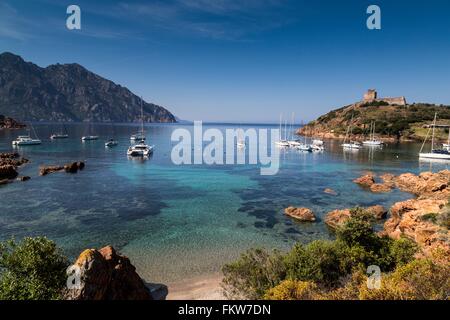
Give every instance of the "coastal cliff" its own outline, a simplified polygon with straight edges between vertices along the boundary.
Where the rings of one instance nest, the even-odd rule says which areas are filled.
[[[42,68],[30,62],[26,62],[19,56],[6,52],[0,55],[0,114],[6,114],[17,119],[32,121],[63,121],[74,122],[85,121],[108,122],[135,122],[141,120],[141,99],[126,88],[100,76],[75,63],[69,64],[57,64]],[[143,102],[143,108],[144,122],[176,122],[175,116],[163,107],[151,103]]]
[[[306,125],[296,132],[301,135],[321,137],[327,139],[345,139],[347,129],[351,124],[352,128],[352,140],[366,140],[370,133],[371,124],[375,123],[375,133],[377,137],[385,141],[406,140],[421,140],[426,136],[428,128],[426,126],[432,122],[435,113],[439,114],[437,124],[442,126],[444,130],[436,130],[436,139],[446,140],[448,136],[448,127],[450,124],[450,106],[438,105],[423,103],[408,104],[405,97],[394,97],[378,98],[375,90],[369,90],[364,96],[363,100],[331,111]]]

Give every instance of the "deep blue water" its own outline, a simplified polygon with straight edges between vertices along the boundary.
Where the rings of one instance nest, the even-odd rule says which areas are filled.
[[[306,242],[316,239],[333,238],[322,220],[312,224],[300,224],[284,216],[283,209],[291,205],[312,208],[320,219],[330,210],[355,206],[367,206],[377,204],[388,206],[397,201],[412,197],[396,190],[388,194],[372,194],[355,185],[352,180],[366,171],[399,173],[443,169],[447,165],[432,163],[419,163],[417,157],[420,143],[390,144],[381,150],[371,151],[364,149],[357,152],[343,153],[339,141],[326,141],[327,151],[319,154],[307,154],[290,150],[281,153],[281,168],[276,176],[261,176],[258,166],[248,165],[206,166],[175,166],[169,157],[174,143],[169,139],[173,130],[180,127],[192,130],[190,125],[147,125],[148,138],[156,147],[153,157],[147,160],[129,160],[124,152],[129,145],[129,136],[138,129],[132,125],[94,125],[94,131],[101,136],[99,141],[82,143],[80,137],[88,132],[85,124],[68,125],[70,139],[55,141],[48,139],[52,131],[58,131],[60,126],[39,124],[34,127],[44,143],[40,146],[24,147],[18,150],[32,162],[20,168],[20,174],[33,177],[29,182],[19,182],[0,187],[0,238],[44,235],[56,241],[72,259],[83,249],[111,244],[130,257],[141,275],[148,281],[172,282],[192,276],[218,272],[223,264],[235,258],[244,250],[253,246],[286,249],[297,241]],[[75,160],[86,161],[86,169],[74,176],[60,172],[39,178],[38,167],[43,164],[63,164]],[[21,131],[0,131],[0,151],[11,151],[11,142]],[[104,149],[104,142],[111,137],[118,139],[120,145],[113,149]],[[324,188],[331,188],[338,192],[338,197],[323,193]],[[204,125],[224,130],[234,125]],[[277,126],[260,125],[256,128],[276,128]]]

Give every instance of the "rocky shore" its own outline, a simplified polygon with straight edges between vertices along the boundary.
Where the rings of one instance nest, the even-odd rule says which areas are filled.
[[[0,115],[0,129],[20,129],[26,127],[26,125],[18,122],[15,120],[9,117],[3,116],[5,115]]]
[[[378,177],[372,173],[367,173],[353,181],[370,192],[379,192],[379,188],[388,193],[395,188],[413,194],[417,198],[395,203],[390,209],[390,216],[384,224],[384,229],[379,233],[395,239],[406,237],[416,242],[422,250],[422,254],[427,255],[438,247],[450,256],[450,237],[449,230],[450,220],[449,215],[450,209],[449,205],[450,189],[450,170],[444,170],[436,173],[423,172],[418,175],[407,173],[396,176],[389,174],[385,174]],[[330,227],[335,228],[350,216],[350,209],[332,211],[327,215],[325,221]]]
[[[405,237],[415,241],[421,249],[421,254],[427,256],[438,247],[450,256],[450,236],[449,232],[450,220],[450,169],[435,173],[429,172],[423,172],[417,175],[408,172],[397,176],[390,174],[385,174],[378,176],[370,171],[352,181],[368,192],[390,192],[396,188],[402,191],[413,194],[416,198],[396,203],[388,210],[381,206],[377,205],[365,208],[361,208],[372,215],[374,219],[380,221],[387,218],[384,224],[383,230],[379,232],[379,236],[388,236],[394,239]],[[324,222],[334,231],[344,224],[356,212],[350,208],[333,210],[325,215]],[[285,209],[285,214],[299,221],[317,221],[313,213],[309,208],[299,208],[289,207]]]
[[[0,185],[8,183],[15,179],[19,176],[18,168],[24,164],[29,162],[29,160],[21,157],[18,153],[15,152],[11,153],[0,153]],[[29,177],[20,177],[19,180],[24,181],[29,180]]]

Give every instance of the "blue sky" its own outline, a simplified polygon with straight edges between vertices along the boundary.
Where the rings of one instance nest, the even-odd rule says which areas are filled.
[[[446,0],[412,1],[403,0],[389,1],[348,0],[344,1],[222,0],[123,1],[39,0],[0,0],[0,51],[10,51],[41,66],[57,63],[77,62],[96,73],[128,88],[148,101],[163,105],[182,119],[212,121],[253,122],[277,122],[282,111],[286,116],[295,111],[297,122],[310,120],[332,109],[359,100],[366,89],[375,87],[382,96],[406,96],[409,101],[450,104],[450,2]],[[369,31],[366,27],[366,8],[372,4],[380,5],[382,12],[382,30]],[[73,31],[66,29],[66,7],[71,4],[80,5],[82,13],[82,29]]]

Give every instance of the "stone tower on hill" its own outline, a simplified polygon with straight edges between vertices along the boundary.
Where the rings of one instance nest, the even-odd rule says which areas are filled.
[[[403,106],[407,105],[406,99],[404,96],[400,97],[392,97],[378,98],[377,90],[373,89],[369,89],[364,95],[363,99],[363,103],[378,102],[385,102],[389,104],[390,105],[396,105]]]

